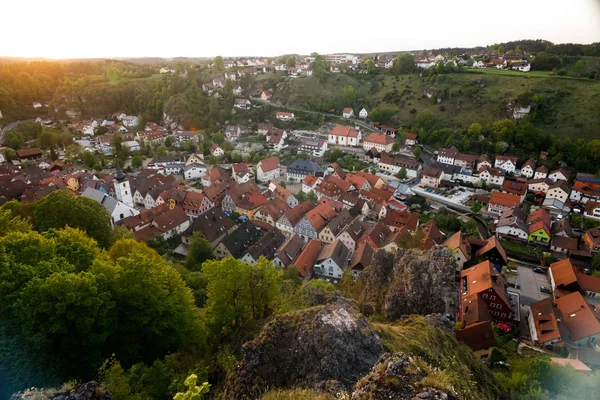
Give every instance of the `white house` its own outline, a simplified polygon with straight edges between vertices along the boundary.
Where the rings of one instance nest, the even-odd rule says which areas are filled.
[[[437,159],[437,161],[441,163],[450,165],[454,165],[455,161],[456,158],[459,153],[457,148],[453,146],[449,148],[442,148],[438,150]]]
[[[210,151],[213,156],[218,157],[222,157],[225,153],[223,149],[218,145],[217,144],[213,144],[211,147]]]
[[[140,145],[137,141],[133,140],[131,141],[126,141],[122,143],[122,145],[123,147],[128,149],[129,153],[131,153],[135,151],[139,151],[141,150],[141,146]]]
[[[494,167],[499,168],[507,173],[512,173],[514,174],[516,170],[517,161],[517,157],[509,156],[497,155],[499,156],[496,156]]]
[[[563,203],[566,202],[569,196],[571,189],[570,185],[565,181],[560,180],[552,184],[548,189],[546,193],[546,199],[557,199]]]
[[[264,183],[269,182],[277,178],[281,175],[281,170],[279,160],[277,157],[272,157],[261,160],[257,165],[257,180]]]
[[[320,278],[333,282],[338,282],[341,280],[344,268],[347,266],[351,253],[344,243],[339,239],[322,247],[315,261],[313,268],[313,272],[314,276]]]
[[[367,151],[371,149],[371,148],[375,148],[378,152],[386,151],[388,153],[392,151],[393,144],[394,142],[392,138],[383,133],[372,132],[369,136],[364,139],[363,144],[363,149]]]
[[[364,119],[368,118],[368,111],[367,109],[363,107],[360,111],[359,114],[359,118]]]
[[[134,127],[138,125],[139,121],[137,116],[126,116],[122,118],[122,122],[124,126],[129,127]]]
[[[564,181],[568,181],[568,174],[565,172],[561,170],[554,170],[549,173],[548,177],[551,181],[555,182],[560,180]]]
[[[547,177],[548,175],[548,169],[542,165],[535,170],[534,177],[534,179],[542,179]]]
[[[159,70],[160,74],[174,73],[176,71],[173,69],[171,69],[163,67]]]
[[[294,120],[295,116],[294,117],[294,113],[286,112],[278,112],[276,113],[276,117],[278,120],[285,121],[289,121]]]
[[[197,163],[192,163],[187,165],[186,165],[184,169],[184,179],[188,180],[193,179],[200,179],[207,172],[207,168],[205,165]]]
[[[421,183],[425,186],[430,187],[437,188],[441,183],[443,175],[443,171],[437,168],[431,167],[425,167],[423,171]]]
[[[302,181],[302,190],[304,193],[308,193],[315,190],[321,183],[324,180],[320,177],[316,177],[311,174],[308,174]]]
[[[135,216],[141,214],[138,210],[96,189],[90,188],[86,188],[82,195],[83,196],[96,201],[103,205],[107,210],[111,216],[111,221],[113,225],[121,220],[131,216]]]
[[[529,178],[533,177],[535,170],[536,164],[535,160],[531,159],[528,159],[522,166],[520,171],[520,175],[523,177]]]
[[[352,108],[349,107],[345,107],[342,112],[342,113],[343,118],[352,118],[354,117],[354,113]]]
[[[584,216],[589,218],[598,219],[600,220],[600,202],[594,201],[595,200],[590,200],[585,204]]]
[[[336,125],[331,130],[328,135],[328,144],[335,144],[345,146],[357,146],[361,140],[361,135],[360,131],[352,128],[348,126],[340,125]]]
[[[315,157],[322,157],[327,150],[328,146],[327,141],[320,139],[315,139],[303,137],[298,151],[299,153],[304,152],[311,155]]]
[[[234,107],[244,110],[248,110],[252,108],[251,102],[247,99],[234,99]]]

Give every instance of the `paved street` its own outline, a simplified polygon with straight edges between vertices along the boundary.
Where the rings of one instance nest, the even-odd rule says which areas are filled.
[[[518,274],[516,277],[516,283],[521,288],[517,289],[512,288],[510,289],[521,294],[521,304],[529,306],[534,302],[535,302],[552,296],[549,294],[543,293],[539,291],[540,286],[545,286],[551,289],[551,285],[547,275],[543,274],[534,273],[532,266],[521,264],[517,265]]]

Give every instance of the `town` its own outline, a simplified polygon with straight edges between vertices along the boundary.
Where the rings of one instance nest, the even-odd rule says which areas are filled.
[[[455,279],[445,296],[444,320],[453,327],[454,338],[468,346],[485,366],[503,365],[493,349],[514,339],[519,351],[548,356],[554,365],[568,365],[585,376],[600,368],[600,177],[554,157],[551,148],[513,153],[504,146],[489,146],[478,153],[450,137],[443,147],[433,147],[422,138],[431,134],[423,124],[408,127],[389,118],[373,118],[374,107],[356,97],[346,104],[321,111],[286,106],[278,102],[279,85],[252,86],[241,81],[258,77],[266,82],[274,73],[287,81],[348,74],[392,73],[405,56],[380,55],[373,57],[350,54],[314,55],[284,60],[260,58],[212,59],[202,67],[214,78],[194,88],[210,101],[227,104],[225,123],[201,127],[181,120],[172,107],[157,121],[120,111],[93,115],[40,100],[27,107],[30,118],[5,123],[0,138],[0,205],[36,203],[61,191],[99,203],[109,214],[111,228],[125,231],[158,252],[165,261],[185,262],[200,238],[210,245],[211,260],[237,259],[248,265],[258,265],[263,257],[282,270],[292,269],[303,285],[318,279],[339,286],[356,284],[380,251],[395,254],[406,249],[446,249]],[[509,74],[530,72],[536,56],[524,50],[496,50],[466,56],[425,51],[410,55],[409,73],[452,73],[458,69],[486,69]],[[188,71],[166,65],[153,71],[160,79],[184,79]],[[509,112],[515,124],[533,110],[532,104],[522,104]],[[481,125],[472,120],[472,142],[483,136]],[[438,93],[425,92],[422,97],[436,104]]]

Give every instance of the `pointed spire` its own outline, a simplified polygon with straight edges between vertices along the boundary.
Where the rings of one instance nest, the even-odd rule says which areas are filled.
[[[122,182],[126,177],[122,170],[121,169],[118,160],[116,162],[116,171],[115,178],[118,182]]]

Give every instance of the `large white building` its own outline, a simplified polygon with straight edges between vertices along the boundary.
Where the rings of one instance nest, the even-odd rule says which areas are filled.
[[[355,65],[359,63],[359,59],[357,56],[350,54],[330,54],[325,56],[325,58],[328,62],[336,64],[343,64],[347,63]]]

